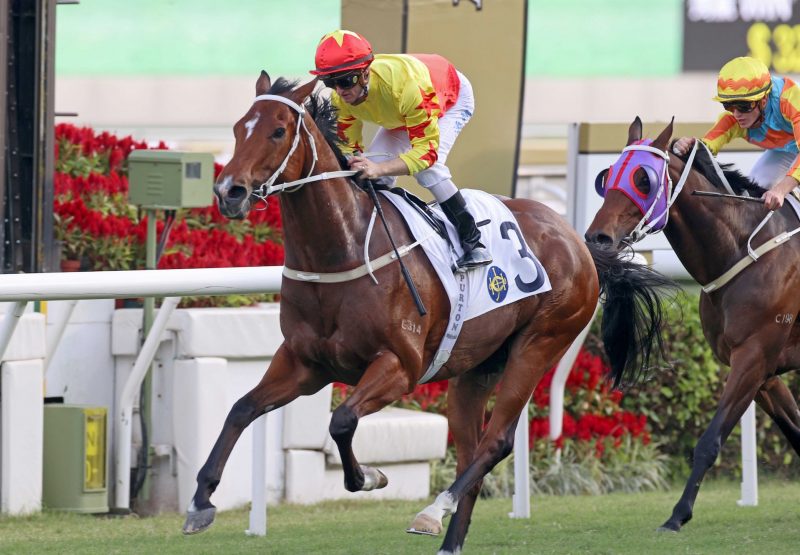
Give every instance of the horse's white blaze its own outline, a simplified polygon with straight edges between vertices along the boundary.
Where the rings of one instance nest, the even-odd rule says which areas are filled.
[[[247,132],[245,140],[249,139],[253,132],[253,130],[257,123],[260,117],[260,114],[256,114],[252,119],[248,121],[244,124],[247,129]]]

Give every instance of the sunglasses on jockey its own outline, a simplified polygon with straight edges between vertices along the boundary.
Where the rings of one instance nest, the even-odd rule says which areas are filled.
[[[758,104],[758,101],[732,101],[730,102],[722,102],[723,109],[732,113],[735,109],[741,113],[749,113],[753,111]]]
[[[332,89],[339,88],[343,90],[347,90],[355,86],[359,82],[360,76],[360,71],[356,70],[342,74],[328,76],[321,79],[322,83],[327,87]]]

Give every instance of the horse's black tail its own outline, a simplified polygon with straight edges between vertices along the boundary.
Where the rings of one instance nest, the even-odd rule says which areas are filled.
[[[617,252],[607,250],[594,243],[586,242],[587,246],[593,258],[600,282],[601,301],[603,309],[601,328],[602,341],[611,366],[611,376],[614,387],[636,383],[651,369],[651,360],[665,360],[665,354],[661,331],[663,325],[664,301],[673,298],[678,286],[675,282],[650,268],[634,261],[632,250]]]

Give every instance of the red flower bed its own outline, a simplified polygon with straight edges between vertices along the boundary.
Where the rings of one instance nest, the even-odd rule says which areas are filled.
[[[603,362],[599,357],[581,349],[566,381],[565,396],[565,409],[561,436],[555,440],[556,447],[562,448],[566,441],[594,445],[595,455],[602,458],[608,449],[619,448],[627,437],[640,441],[646,445],[651,441],[646,416],[623,410],[620,405],[623,395],[620,391],[612,390],[604,377],[607,370]],[[549,416],[550,389],[556,368],[552,368],[543,378],[534,391],[529,412],[529,446],[533,450],[549,442],[550,425]],[[446,414],[446,396],[448,381],[419,385],[412,394],[403,397],[397,405]],[[337,382],[334,386],[334,405],[346,398],[351,388]],[[489,401],[490,411],[493,402]]]
[[[146,143],[127,137],[119,138],[107,132],[97,134],[91,128],[60,124],[56,126],[56,170],[54,181],[56,231],[65,258],[82,259],[86,270],[144,269],[144,246],[146,231],[146,219],[141,211],[128,203],[127,157],[132,150],[148,148]],[[222,217],[214,202],[207,207],[179,210],[158,268],[199,268],[278,265],[283,264],[282,229],[278,202],[272,202],[265,209],[253,210],[246,220],[232,221]],[[157,227],[159,237],[165,225],[160,215]],[[200,305],[216,304],[214,300],[203,300]],[[215,177],[223,167],[215,163]],[[163,142],[155,148],[167,149]]]

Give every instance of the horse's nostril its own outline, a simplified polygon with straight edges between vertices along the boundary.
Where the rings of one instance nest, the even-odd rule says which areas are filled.
[[[613,245],[613,239],[609,236],[603,233],[599,232],[595,232],[593,233],[586,233],[585,236],[586,241],[605,247],[609,247]]]
[[[595,236],[595,242],[605,247],[609,247],[614,243],[611,237],[605,234],[600,233]]]
[[[247,190],[244,186],[234,185],[229,190],[227,196],[229,201],[235,201],[237,202],[247,198],[248,194]]]

